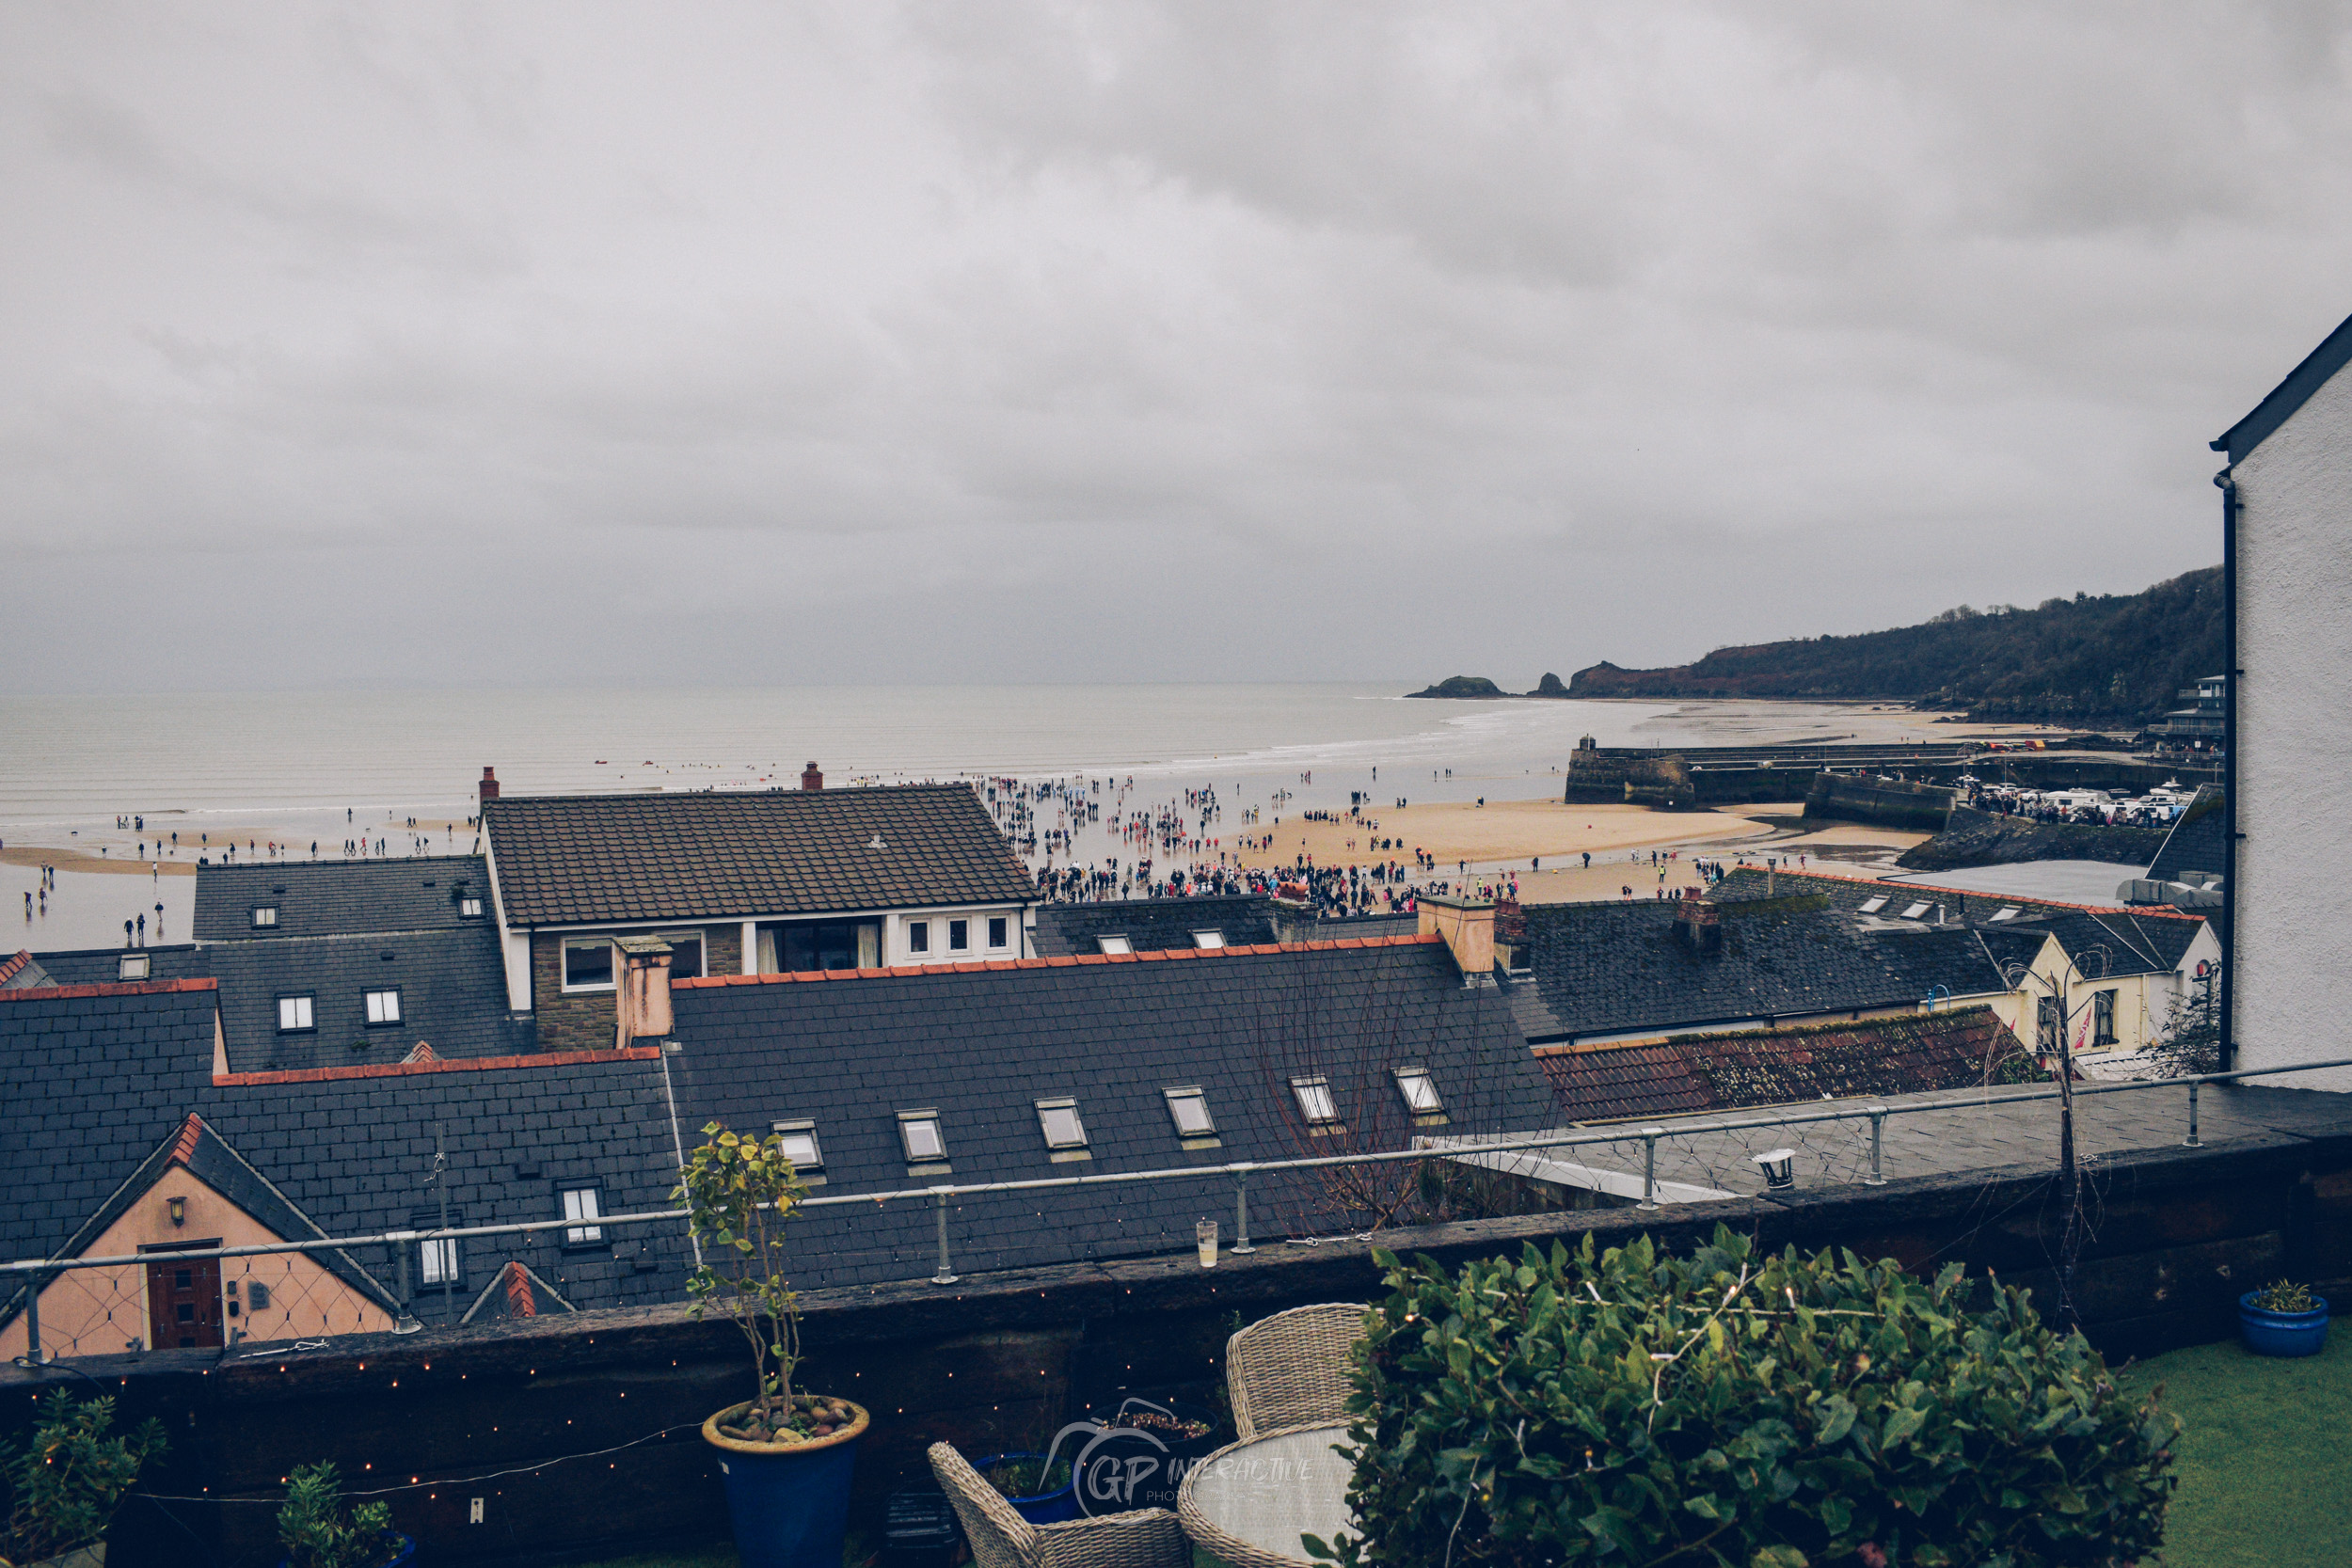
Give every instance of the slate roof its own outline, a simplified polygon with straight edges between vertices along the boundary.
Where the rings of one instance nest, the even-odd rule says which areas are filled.
[[[437,929],[490,924],[486,863],[480,855],[379,860],[331,860],[232,865],[206,864],[199,866],[192,931],[198,943]],[[472,922],[460,918],[457,900],[461,887],[485,900],[485,916]],[[254,908],[267,905],[278,910],[276,926],[257,928],[251,921]]]
[[[1868,922],[1816,895],[1722,904],[1720,951],[1695,955],[1675,931],[1676,904],[1669,900],[1526,906],[1530,976],[1510,982],[1507,996],[1522,1029],[1533,1041],[1675,1029],[1709,1023],[1776,1019],[1917,1003],[1941,985],[1948,995],[1964,996],[2007,989],[1980,942],[1964,927]]]
[[[395,1062],[423,1042],[444,1060],[514,1055],[535,1049],[535,1020],[509,1014],[497,928],[473,922],[469,928],[220,944],[201,950],[208,971],[220,981],[223,1030],[232,1072]],[[309,1032],[278,1032],[278,998],[296,994],[311,995],[315,1027]],[[399,1022],[370,1025],[364,993],[383,988],[400,991]]]
[[[149,958],[149,979],[161,980],[201,976],[207,973],[201,951],[193,942],[136,948],[113,947],[42,953],[37,956],[37,966],[47,977],[40,983],[55,985],[105,984],[118,982],[123,956],[144,954]]]
[[[1095,903],[1052,903],[1040,907],[1033,939],[1038,958],[1099,953],[1099,938],[1108,935],[1126,935],[1136,952],[1195,947],[1194,930],[1219,929],[1228,946],[1276,942],[1268,897],[1262,895],[1224,896],[1122,900]]]
[[[1661,1043],[1544,1052],[1536,1058],[1565,1118],[1585,1123],[1867,1096],[1884,1096],[2034,1080],[2042,1075],[2017,1038],[1987,1006],[1935,1013],[1724,1034],[1677,1036]]]
[[[1034,903],[1038,895],[976,792],[962,784],[821,790],[501,798],[484,805],[507,923],[526,927],[761,916],[993,903]]]
[[[1498,990],[1466,987],[1442,942],[1417,939],[1190,951],[1134,958],[1073,958],[813,977],[721,977],[675,987],[675,1035],[684,1051],[670,1060],[684,1123],[764,1132],[777,1119],[813,1119],[825,1159],[822,1197],[957,1183],[1048,1179],[1407,1146],[1414,1132],[1390,1072],[1398,1065],[1428,1067],[1447,1110],[1446,1135],[1527,1130],[1556,1119],[1550,1098]],[[950,1209],[951,1255],[959,1271],[1167,1252],[1190,1245],[1197,1218],[1233,1222],[1233,1179],[1223,1174],[1195,1181],[1132,1183],[960,1198]],[[919,1200],[808,1211],[795,1222],[796,1284],[844,1285],[928,1276],[934,1267],[935,1212]],[[1327,1233],[1362,1222],[1324,1189],[1265,1172],[1250,1180],[1254,1237]],[[1288,1079],[1311,1072],[1327,1076],[1350,1131],[1343,1138],[1312,1138],[1295,1124]],[[912,1178],[898,1132],[898,1111],[939,1111],[951,1173]],[[1036,1101],[1074,1098],[1093,1157],[1057,1164],[1041,1136]],[[1184,1148],[1162,1090],[1200,1086],[1222,1141],[1215,1150]]]
[[[2225,452],[2233,466],[2301,408],[2305,402],[2352,359],[2352,316],[2341,324],[2247,415],[2209,444],[2212,450]]]
[[[2212,878],[2224,877],[2229,862],[2229,836],[2232,819],[2223,792],[2217,786],[2204,784],[2169,833],[2146,870],[2149,880],[2182,881],[2185,871],[2200,871]]]
[[[599,1182],[606,1214],[663,1209],[674,1177],[673,1129],[657,1053],[641,1051],[212,1077],[215,987],[210,979],[0,991],[0,1059],[11,1064],[11,1092],[1,1105],[0,1257],[56,1256],[183,1126],[191,1112],[283,1200],[329,1235],[371,1233],[431,1223],[436,1208],[430,1174],[437,1129],[442,1133],[454,1224],[503,1224],[560,1218],[563,1185]],[[612,1230],[601,1246],[567,1251],[556,1232],[462,1243],[459,1313],[507,1258],[519,1258],[581,1307],[677,1300],[686,1270],[684,1237],[667,1226]],[[397,1282],[398,1265],[382,1247],[352,1249],[355,1262],[387,1284]],[[421,1294],[418,1316],[437,1321],[438,1291]]]
[[[1882,925],[1912,902],[1942,903],[1948,922],[1965,922],[1996,943],[2001,933],[2030,934],[2030,947],[2015,953],[2001,951],[2002,961],[2030,958],[2044,933],[2051,934],[2078,964],[2096,948],[2109,955],[2108,974],[2116,975],[2169,972],[2178,965],[2204,922],[2199,917],[2179,912],[2091,908],[2025,897],[2001,897],[1884,881],[1783,871],[1772,884],[1784,898],[1793,894],[1820,895],[1837,908],[1856,910],[1874,896],[1888,899],[1878,919]],[[1710,900],[1733,906],[1760,895],[1767,885],[1763,873],[1744,868],[1726,877],[1709,892]],[[2006,907],[2020,911],[2010,920],[1995,922],[1991,917]],[[1896,922],[1897,926],[1924,927],[1928,921]]]
[[[29,951],[21,949],[13,955],[0,959],[0,989],[24,989],[49,983],[46,971],[35,961]]]

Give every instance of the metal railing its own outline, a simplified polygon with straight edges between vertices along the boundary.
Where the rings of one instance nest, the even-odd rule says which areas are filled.
[[[1965,1112],[2062,1099],[2065,1090],[2053,1086],[1999,1093],[1749,1117],[1513,1136],[1474,1136],[1394,1150],[1001,1181],[934,1185],[807,1197],[798,1206],[807,1211],[930,1200],[936,1211],[934,1285],[959,1283],[951,1262],[948,1214],[951,1200],[965,1197],[1231,1177],[1234,1184],[1235,1239],[1231,1253],[1251,1255],[1248,1184],[1252,1175],[1641,1143],[1643,1149],[1640,1210],[1660,1209],[1657,1149],[1661,1142],[1700,1136],[1867,1120],[1869,1124],[1867,1186],[1885,1185],[1883,1134],[1889,1117]],[[110,1256],[22,1259],[0,1262],[0,1276],[32,1285],[25,1306],[30,1355],[42,1356],[40,1293],[60,1276],[77,1271],[209,1259],[252,1259],[373,1248],[392,1249],[406,1301],[411,1250],[430,1243],[582,1229],[582,1218],[564,1218],[500,1225],[392,1230],[366,1235]],[[2352,1056],[2307,1063],[2167,1078],[2074,1084],[2074,1098],[2185,1088],[2188,1117],[2182,1147],[2201,1148],[2199,1094],[2203,1085],[2352,1067]],[[588,1225],[606,1228],[685,1223],[686,1210],[665,1210],[594,1217]],[[409,1332],[421,1325],[403,1312],[395,1332]],[[25,1293],[24,1283],[16,1283],[0,1310]]]

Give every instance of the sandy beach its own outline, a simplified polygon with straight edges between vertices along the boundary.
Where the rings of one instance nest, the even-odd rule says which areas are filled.
[[[193,876],[197,868],[195,856],[178,859],[167,856],[159,861],[141,860],[130,852],[120,857],[75,848],[14,845],[0,849],[0,863],[25,866],[51,866],[61,872],[151,875],[157,871],[166,876]]]
[[[1670,845],[1727,844],[1772,833],[1772,825],[1754,819],[1756,813],[1798,813],[1801,805],[1727,807],[1703,812],[1665,813],[1626,804],[1565,804],[1555,800],[1436,803],[1375,811],[1369,816],[1370,826],[1285,818],[1262,827],[1223,825],[1223,847],[1246,867],[1288,866],[1303,853],[1320,866],[1365,865],[1394,859],[1409,864],[1416,847],[1436,858],[1438,873],[1453,873],[1463,861],[1472,866],[1515,865],[1524,872],[1534,860],[1611,856],[1621,863],[1629,851]],[[1269,849],[1234,849],[1236,838],[1271,837]],[[1384,849],[1374,847],[1384,840],[1401,847]],[[1200,858],[1214,863],[1214,851]]]

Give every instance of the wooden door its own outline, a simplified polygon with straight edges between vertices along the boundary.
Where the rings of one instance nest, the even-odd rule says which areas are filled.
[[[216,1259],[184,1259],[147,1264],[151,1346],[155,1349],[217,1347],[224,1344],[220,1260]],[[216,1247],[221,1243],[215,1239],[173,1243],[142,1251],[175,1251]]]

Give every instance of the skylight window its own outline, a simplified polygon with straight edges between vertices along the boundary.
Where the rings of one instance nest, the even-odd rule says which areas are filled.
[[[906,1158],[911,1166],[943,1163],[946,1159],[940,1117],[936,1110],[923,1109],[898,1112],[898,1125]]]
[[[1931,907],[1927,901],[1913,902],[1902,911],[1901,919],[1917,919],[1926,914]]]
[[[397,1024],[402,1021],[401,994],[398,989],[368,990],[364,995],[367,1024],[372,1025]]]
[[[1191,933],[1196,947],[1201,949],[1215,949],[1223,948],[1226,944],[1222,930],[1211,928],[1196,930]]]
[[[313,999],[310,994],[280,996],[278,1000],[278,1032],[295,1032],[311,1030],[315,1027]]]
[[[1216,1130],[1206,1103],[1204,1092],[1199,1086],[1175,1086],[1163,1089],[1179,1138],[1209,1137],[1216,1134]]]
[[[1444,1107],[1430,1073],[1424,1067],[1397,1068],[1394,1077],[1409,1113],[1417,1117],[1443,1115]]]
[[[118,977],[119,981],[143,981],[151,976],[151,956],[143,953],[122,955],[119,959]]]
[[[1107,955],[1130,955],[1134,950],[1130,938],[1124,935],[1107,935],[1097,938],[1099,952]]]
[[[1867,899],[1860,905],[1860,911],[1866,913],[1876,913],[1883,910],[1888,902],[1887,896],[1878,895]]]
[[[1327,1079],[1317,1076],[1293,1079],[1292,1085],[1302,1117],[1310,1126],[1317,1127],[1334,1125],[1339,1121],[1336,1104]]]
[[[255,928],[264,928],[275,927],[278,922],[278,909],[275,906],[257,906],[251,910],[251,926]]]
[[[2015,919],[2022,911],[2019,906],[2006,906],[1997,910],[1990,918],[1992,922],[2002,922]]]
[[[1057,1150],[1082,1149],[1088,1147],[1088,1138],[1073,1099],[1062,1098],[1038,1101],[1036,1106],[1042,1132],[1049,1149]]]
[[[797,1176],[806,1183],[821,1182],[824,1161],[813,1120],[788,1120],[773,1123],[773,1131],[780,1136],[782,1151],[792,1164]]]
[[[458,900],[458,914],[461,919],[480,919],[484,912],[484,905],[481,897],[473,895],[463,895]]]

